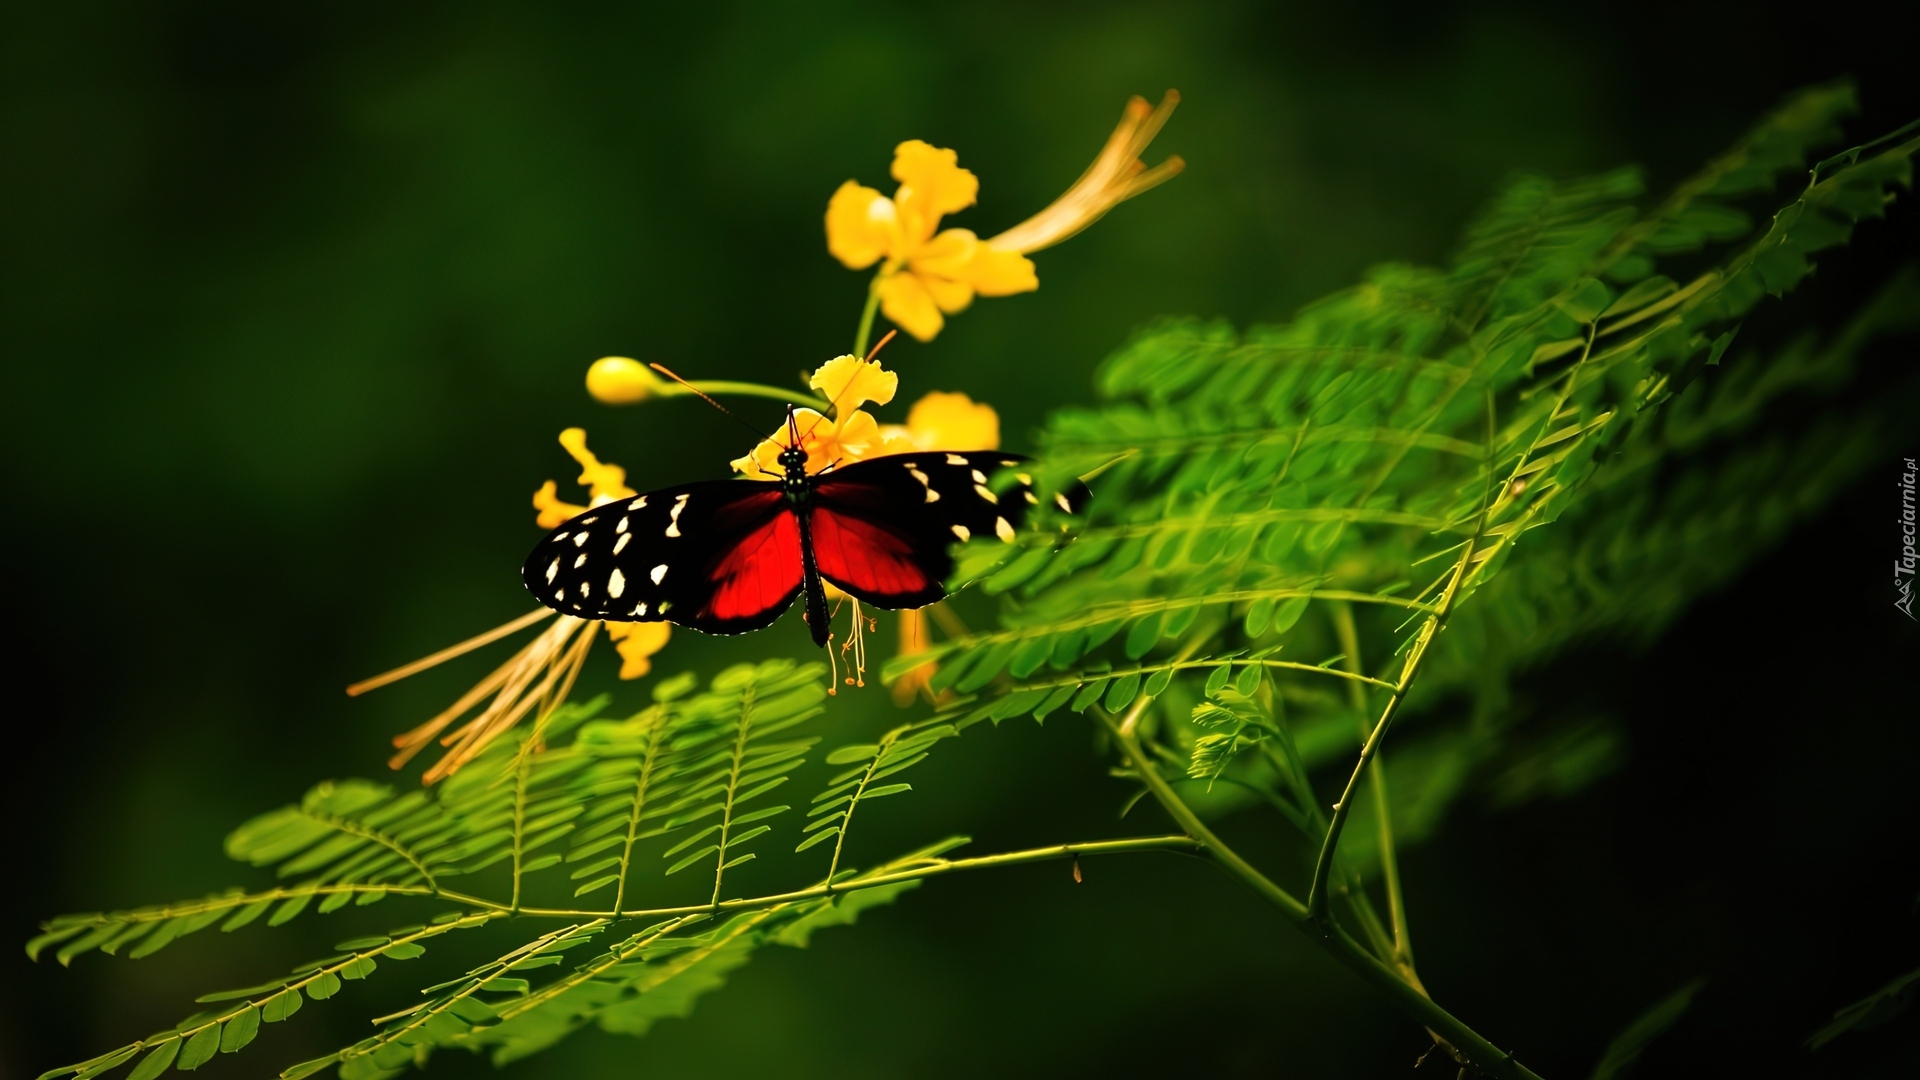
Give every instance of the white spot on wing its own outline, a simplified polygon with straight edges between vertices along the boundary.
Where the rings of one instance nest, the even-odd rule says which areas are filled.
[[[1030,504],[1037,504],[1039,501],[1032,491],[1024,489],[1023,494],[1026,500]],[[618,550],[616,546],[616,551]]]
[[[559,565],[559,560],[557,557],[550,565],[548,570],[545,575],[547,583],[551,584],[555,579]]]
[[[610,597],[617,599],[623,594],[625,586],[625,577],[617,567],[610,574],[607,585],[607,590]]]
[[[671,521],[664,534],[669,537],[678,537],[682,535],[678,525],[678,520],[686,505],[690,496],[689,494],[680,494],[670,512]]]
[[[1022,485],[1031,485],[1033,481],[1031,475],[1027,473],[1019,473],[1015,476]]]
[[[643,495],[629,503],[629,510],[635,510],[646,507],[647,502],[647,497]]]
[[[969,464],[967,458],[958,454],[950,453],[946,455],[946,462],[951,465],[965,465]]]
[[[1071,513],[1072,509],[1071,505],[1063,493],[1056,493],[1055,500],[1058,506],[1064,511]]]
[[[938,492],[934,490],[929,486],[926,490],[925,502],[930,504],[939,500],[940,496]]]
[[[636,606],[629,614],[633,616],[642,616],[646,615],[647,605],[644,601],[636,605]]]
[[[996,495],[988,488],[982,484],[975,484],[975,492],[982,498],[992,504],[997,504],[998,500]]]
[[[615,529],[616,533],[625,533],[629,526],[629,517],[623,516],[616,525]]]
[[[1017,461],[1012,459],[1002,459],[1000,463],[1003,466],[1011,467],[1017,464]]]
[[[971,535],[970,531],[966,526],[959,524],[953,524],[951,528],[956,537],[962,541],[966,541],[970,539]]]
[[[972,477],[976,483],[984,484],[987,478],[982,471],[976,469],[971,471]]]
[[[574,536],[574,542],[577,548],[583,546],[589,538],[589,533],[582,531]]]
[[[591,525],[598,520],[598,515],[596,515],[580,518],[577,523],[582,526]]]
[[[1012,542],[1015,537],[1015,531],[1008,521],[1003,517],[996,517],[995,527],[998,538],[1004,542]]]
[[[655,585],[661,584],[667,572],[668,568],[667,564],[659,564],[652,569],[649,576]]]
[[[617,556],[632,539],[632,533],[627,533],[619,536],[613,548],[613,554]]]
[[[580,584],[580,593],[583,598],[589,596],[591,586],[589,581],[582,581]]]
[[[572,568],[576,569],[580,568],[585,562],[587,558],[587,554],[583,552],[576,558]]]
[[[567,539],[570,534],[569,532],[564,531],[559,533],[552,538],[552,542],[558,543],[560,541]]]

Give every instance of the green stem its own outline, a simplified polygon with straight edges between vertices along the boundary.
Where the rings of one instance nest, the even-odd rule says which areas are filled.
[[[845,839],[850,828],[851,819],[881,762],[893,745],[898,734],[909,729],[903,726],[884,737],[865,770],[846,807],[842,813],[838,833],[835,838],[834,849],[825,881],[827,887],[831,889],[842,856]],[[856,624],[860,617],[857,611],[855,615]]]
[[[1472,564],[1475,545],[1471,540],[1464,548],[1436,610],[1426,620],[1406,661],[1399,679],[1364,745],[1340,799],[1335,804],[1309,890],[1307,907],[1311,917],[1318,921],[1326,921],[1326,886],[1340,838],[1352,807],[1360,778],[1372,763],[1406,693],[1420,669],[1426,650],[1443,627],[1467,568]]]
[[[1170,835],[1117,840],[1065,844],[958,860],[936,859],[910,869],[859,877],[834,885],[825,884],[779,894],[694,905],[613,912],[523,907],[516,913],[523,916],[570,918],[662,918],[753,910],[792,902],[836,896],[863,889],[966,871],[1090,855],[1158,850],[1198,850],[1202,845],[1189,836]]]
[[[727,865],[729,836],[749,735],[754,705],[754,688],[750,683],[743,692],[741,711],[727,784],[723,814],[719,835],[714,886],[710,910],[718,910],[724,872]]]
[[[727,395],[756,397],[811,407],[824,412],[832,407],[826,400],[802,392],[749,382],[718,380],[689,380],[689,385],[703,393],[713,396]],[[692,392],[679,384],[667,382],[656,391],[659,397],[689,396]]]
[[[874,321],[880,302],[880,294],[878,288],[881,276],[877,273],[869,287],[868,295],[864,305],[856,333],[853,355],[862,357],[866,357]]]
[[[510,911],[519,911],[521,898],[525,813],[528,775],[530,771],[530,760],[524,753],[517,765],[512,825],[512,888],[510,906]]]
[[[631,866],[632,852],[638,837],[652,772],[661,744],[665,737],[665,722],[658,717],[664,706],[656,705],[654,714],[656,718],[650,732],[640,771],[635,780],[635,790],[619,866],[619,877],[612,909],[617,912],[624,901]]]
[[[1538,1076],[1439,1006],[1420,989],[1375,956],[1332,921],[1309,918],[1307,907],[1258,871],[1219,839],[1172,790],[1125,726],[1102,714],[1102,719],[1145,784],[1168,813],[1224,867],[1364,980],[1386,995],[1430,1031],[1445,1039],[1463,1066],[1473,1067],[1503,1080],[1541,1080]],[[1149,698],[1136,699],[1134,716]]]
[[[1377,837],[1392,934],[1394,961],[1412,976],[1413,964],[1409,928],[1398,865],[1391,815],[1391,805],[1384,760],[1377,750],[1369,772],[1377,819]],[[1343,650],[1347,669],[1357,676],[1361,674],[1362,666],[1357,631],[1350,604],[1336,601],[1330,606],[1337,636]],[[1366,694],[1357,683],[1349,683],[1349,698],[1358,718],[1364,718],[1367,710]]]

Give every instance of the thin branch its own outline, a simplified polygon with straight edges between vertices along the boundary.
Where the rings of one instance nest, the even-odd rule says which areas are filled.
[[[911,726],[898,728],[884,736],[876,749],[841,815],[829,868],[825,880],[826,886],[831,890],[842,856],[844,844],[854,811],[859,804],[886,754],[897,742],[898,736]]]
[[[612,910],[619,911],[624,901],[633,848],[639,837],[638,832],[654,767],[660,748],[666,737],[665,706],[655,706],[655,719],[635,784],[634,796],[619,864],[619,877]]]
[[[1294,670],[1392,689],[1393,683],[1344,670],[1298,662],[1264,659],[1241,659],[1227,658],[1190,661],[1178,660],[1111,671],[1081,673],[1047,681],[1021,683],[1011,688],[1009,692],[1083,684],[1094,679],[1114,679],[1136,674],[1145,675],[1169,670],[1180,671],[1227,667],[1262,667],[1287,670]]]
[[[256,991],[234,999],[235,1004],[192,1025],[166,1031],[80,1063],[55,1069],[42,1074],[39,1080],[91,1070],[98,1063],[111,1059],[126,1060],[140,1051],[178,1040],[183,1042],[205,1029],[218,1026],[283,994],[299,993],[312,984],[326,977],[333,976],[363,960],[381,956],[397,946],[409,944],[457,929],[479,926],[499,916],[494,913],[481,913],[426,927],[394,938],[378,946],[355,952],[342,959],[318,967],[303,975]]]
[[[515,913],[522,916],[568,918],[661,918],[753,910],[791,902],[830,897],[868,888],[974,870],[1090,855],[1159,850],[1198,850],[1202,844],[1188,836],[1168,835],[1117,840],[1069,843],[958,860],[934,859],[909,869],[868,875],[829,886],[824,884],[784,893],[712,903],[664,908],[638,909],[616,912],[522,907]]]
[[[896,658],[886,668],[897,675],[962,650],[1015,641],[1162,612],[1194,607],[1221,606],[1264,599],[1280,600],[1304,597],[1386,605],[1410,610],[1418,614],[1432,612],[1433,606],[1415,600],[1355,591],[1296,587],[1292,588],[1239,590],[1186,598],[1137,600],[1117,603],[1071,619],[997,632],[953,638],[923,652]],[[1350,677],[1347,672],[1267,660],[1269,666],[1316,670],[1341,678]]]
[[[387,848],[405,859],[421,876],[428,888],[438,892],[438,886],[433,874],[427,868],[423,859],[397,840],[379,831],[349,820],[302,809],[298,812],[305,818],[333,829],[368,840]]]
[[[1391,814],[1391,804],[1384,759],[1377,751],[1370,770],[1377,822],[1377,842],[1380,852],[1383,882],[1387,895],[1389,920],[1392,928],[1393,958],[1410,978],[1414,977],[1410,932],[1399,871]],[[1362,665],[1358,636],[1350,605],[1336,602],[1332,607],[1332,617],[1348,669],[1358,675]],[[1367,704],[1365,692],[1356,684],[1349,684],[1349,699],[1359,719],[1365,716]]]
[[[1310,919],[1306,907],[1224,844],[1173,791],[1126,727],[1101,712],[1102,719],[1137,772],[1164,809],[1230,873],[1272,905],[1361,978],[1382,991],[1423,1026],[1445,1039],[1461,1060],[1502,1080],[1541,1080],[1536,1075],[1434,1002],[1393,968],[1384,963],[1332,921]],[[1149,699],[1143,694],[1130,712],[1130,719],[1136,717]]]
[[[754,703],[754,684],[749,682],[742,691],[741,709],[726,790],[722,820],[719,833],[714,885],[711,909],[718,910],[724,873],[727,863],[729,833],[735,808],[735,801],[748,743]]]
[[[116,912],[58,916],[41,924],[47,930],[163,921],[182,916],[196,915],[305,896],[320,896],[338,893],[364,893],[377,892],[390,895],[448,896],[439,890],[424,886],[382,885],[351,883],[281,887],[256,893],[246,893]]]

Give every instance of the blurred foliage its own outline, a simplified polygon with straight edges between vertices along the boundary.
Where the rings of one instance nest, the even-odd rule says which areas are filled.
[[[749,898],[728,897],[724,882],[793,806],[764,800],[802,768],[818,737],[770,739],[822,714],[823,670],[778,659],[727,668],[699,695],[687,675],[657,683],[652,707],[622,722],[593,720],[601,705],[542,710],[521,738],[497,742],[441,787],[404,795],[365,781],[328,782],[231,834],[227,854],[298,880],[275,889],[50,920],[26,950],[68,962],[94,950],[140,958],[218,922],[224,931],[408,895],[463,905],[430,923],[352,939],[283,979],[200,997],[216,1006],[124,1047],[42,1075],[90,1080],[133,1060],[132,1080],[150,1080],[247,1047],[260,1031],[450,931],[522,919],[578,919],[423,991],[425,1000],[376,1020],[380,1033],[281,1073],[295,1080],[338,1064],[343,1080],[371,1080],[424,1064],[440,1046],[489,1052],[499,1065],[547,1048],[584,1025],[643,1035],[657,1018],[683,1015],[766,940],[804,944],[809,932],[889,901],[924,875],[1069,856],[1109,851],[1201,847],[1402,1004],[1460,1065],[1499,1076],[1535,1076],[1431,1002],[1415,970],[1396,847],[1427,837],[1500,745],[1511,676],[1585,635],[1657,625],[1787,525],[1896,444],[1893,409],[1855,411],[1847,431],[1776,432],[1780,459],[1818,462],[1809,474],[1695,463],[1701,450],[1742,432],[1774,395],[1840,379],[1867,343],[1920,322],[1920,278],[1895,276],[1831,342],[1739,358],[1748,374],[1697,393],[1760,301],[1798,287],[1820,251],[1840,245],[1910,185],[1918,136],[1828,158],[1761,230],[1734,200],[1771,195],[1776,177],[1797,175],[1858,106],[1844,83],[1798,93],[1669,198],[1638,211],[1642,180],[1632,169],[1562,182],[1520,175],[1485,209],[1447,270],[1390,264],[1273,329],[1173,321],[1144,331],[1105,364],[1096,381],[1109,405],[1058,412],[1044,432],[1035,531],[963,544],[956,578],[1001,597],[1001,629],[960,635],[887,665],[890,679],[931,663],[939,715],[826,756],[843,767],[813,799],[793,854],[834,842],[820,884]],[[970,726],[1062,710],[1098,716],[1134,779],[1187,833],[946,860],[956,837],[866,871],[842,867],[856,810],[912,786],[893,779]],[[1238,793],[1201,804],[1216,819],[1249,798],[1270,805],[1317,851],[1303,905],[1218,839],[1173,788],[1193,781]],[[1619,759],[1605,721],[1538,732],[1489,787],[1495,805],[1580,790]],[[688,905],[633,908],[636,850],[657,839],[665,875],[711,865],[711,895]],[[1379,747],[1404,700],[1416,715],[1464,692],[1468,722],[1428,733],[1391,775]],[[1609,1047],[1594,1075],[1616,1076],[1687,1008],[1696,982],[1637,1021]],[[555,978],[527,978],[624,920],[656,920]],[[1365,747],[1331,814],[1316,790],[1315,767],[1352,749],[1342,727]],[[535,905],[529,893],[564,865],[572,900],[612,890],[606,910]],[[1101,494],[1088,522],[1067,522],[1045,496],[1091,478]],[[447,880],[504,867],[504,898],[456,891]],[[1557,564],[1529,578],[1506,572],[1543,557]]]
[[[7,423],[0,426],[18,640],[3,662],[42,722],[20,725],[9,803],[25,868],[4,901],[18,933],[50,911],[195,893],[225,873],[214,837],[321,775],[359,772],[386,737],[444,703],[466,674],[451,669],[356,703],[339,686],[521,611],[511,569],[533,538],[525,493],[560,466],[552,434],[584,420],[644,487],[718,472],[743,447],[696,405],[610,419],[578,392],[585,361],[611,351],[664,361],[691,375],[785,381],[847,345],[861,286],[822,251],[817,216],[841,179],[878,175],[900,137],[957,146],[991,184],[979,228],[1015,222],[1072,178],[1126,94],[1179,86],[1188,103],[1161,143],[1193,164],[1181,179],[1039,261],[1043,290],[954,322],[935,369],[894,351],[910,380],[995,402],[1014,446],[1059,403],[1081,399],[1097,358],[1156,312],[1210,312],[1240,326],[1273,323],[1386,258],[1438,263],[1475,203],[1517,167],[1559,177],[1640,160],[1660,191],[1791,87],[1851,71],[1867,86],[1861,132],[1887,131],[1920,108],[1877,4],[1774,16],[1667,4],[1614,11],[1184,5],[614,9],[245,7],[74,3],[20,12],[5,40],[2,291]],[[1471,846],[1442,830],[1407,857],[1433,924],[1422,950],[1470,1010],[1528,1033],[1527,1060],[1581,1072],[1647,999],[1648,983],[1728,966],[1663,1046],[1719,1069],[1763,1062],[1897,964],[1913,882],[1859,821],[1898,831],[1912,807],[1882,782],[1907,744],[1877,722],[1902,702],[1885,681],[1907,639],[1873,623],[1849,555],[1879,541],[1858,490],[1756,570],[1753,561],[1837,491],[1898,388],[1855,355],[1844,330],[1911,251],[1910,214],[1785,306],[1787,334],[1752,319],[1710,375],[1661,408],[1657,427],[1760,369],[1798,385],[1758,391],[1751,415],[1664,459],[1683,485],[1601,470],[1541,546],[1486,586],[1525,595],[1545,616],[1499,636],[1517,684],[1449,682],[1440,651],[1390,752],[1397,802],[1467,701],[1497,735],[1474,769],[1498,804],[1576,790],[1611,768],[1630,772],[1584,797],[1493,820],[1450,795],[1431,804],[1476,822]],[[1144,865],[1097,862],[1078,890],[1058,867],[1005,882],[956,878],[808,958],[774,949],[713,1008],[636,1042],[586,1038],[516,1067],[523,1072],[838,1075],[910,1060],[921,1074],[1123,1072],[1162,1062],[1232,1074],[1364,1074],[1406,1066],[1421,1040],[1344,979],[1302,978],[1321,961],[1194,863]],[[0,988],[0,1072],[28,1073],[175,1022],[181,986],[238,985],[392,921],[353,906],[264,934],[204,937],[131,965],[15,966]],[[920,767],[917,814],[961,822],[996,849],[1108,829],[1119,790],[1086,768],[1084,729],[1053,723],[955,741]],[[367,1034],[360,1019],[411,992],[381,978],[347,984],[378,1007],[308,1011],[205,1071],[316,1057]],[[873,694],[842,697],[829,730],[870,742],[898,721]],[[682,635],[663,661],[711,671],[768,647]],[[1140,948],[1138,930],[1201,909],[1214,921],[1211,942]],[[1806,920],[1804,897],[1749,882],[1811,881],[1854,918]],[[1670,564],[1663,553],[1715,529],[1735,558]],[[1772,470],[1786,479],[1759,505],[1713,496]],[[908,851],[924,838],[876,816],[868,843]],[[1330,763],[1355,737],[1335,724],[1300,753]],[[582,677],[589,694],[613,682],[603,656]],[[1527,666],[1577,640],[1585,650],[1546,670]],[[804,637],[783,626],[763,634],[799,655]],[[1693,606],[1651,658],[1635,654]],[[427,513],[429,539],[393,539]],[[1838,678],[1809,655],[1857,664]]]

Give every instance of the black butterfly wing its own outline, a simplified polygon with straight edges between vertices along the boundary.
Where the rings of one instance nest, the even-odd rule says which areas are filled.
[[[667,488],[593,508],[563,524],[538,545],[523,566],[523,583],[542,604],[569,615],[614,621],[670,621],[709,633],[736,634],[769,626],[787,609],[801,588],[802,566],[798,524],[778,483],[722,479]]]
[[[953,567],[950,545],[980,536],[1011,542],[1038,498],[1028,473],[1015,473],[1015,483],[996,493],[991,478],[1000,469],[1014,468],[1031,459],[1001,451],[943,452],[934,451],[876,457],[815,478],[811,531],[818,568],[825,578],[858,599],[888,609],[920,607],[941,599]],[[1077,513],[1089,495],[1077,482],[1072,491],[1059,496],[1062,509]]]

